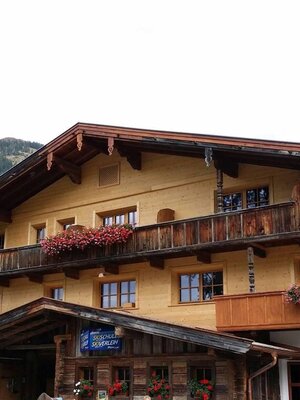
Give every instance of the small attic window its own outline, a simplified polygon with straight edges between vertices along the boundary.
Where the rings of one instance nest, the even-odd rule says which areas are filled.
[[[114,185],[118,185],[120,183],[119,180],[119,164],[113,164],[115,165],[104,166],[106,167],[101,167],[99,170],[99,186],[101,187],[105,187]]]

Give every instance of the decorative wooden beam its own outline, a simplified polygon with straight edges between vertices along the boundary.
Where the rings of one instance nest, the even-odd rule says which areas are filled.
[[[0,286],[4,287],[8,287],[10,286],[10,282],[9,278],[0,278]]]
[[[251,293],[255,292],[255,283],[254,264],[254,252],[252,247],[248,247],[247,250],[248,267],[249,285],[249,292]]]
[[[11,223],[12,221],[11,211],[4,209],[0,209],[0,222]]]
[[[118,146],[118,151],[121,157],[126,157],[127,160],[133,169],[137,170],[141,170],[142,168],[142,162],[141,151],[140,153],[137,149],[136,151],[130,150],[120,146]]]
[[[67,175],[68,175],[72,182],[76,184],[81,184],[81,167],[69,161],[60,158],[56,156],[55,155],[54,160],[56,165]]]
[[[53,152],[51,152],[47,154],[47,170],[50,171],[52,167],[53,161]]]
[[[77,146],[78,151],[81,151],[83,144],[83,130],[79,130],[76,132],[76,136]]]
[[[234,178],[238,178],[238,163],[227,159],[222,158],[222,159],[214,157],[214,164],[216,169],[219,169],[224,173],[229,176]]]
[[[266,250],[264,246],[259,244],[253,243],[251,243],[251,247],[253,248],[254,255],[261,258],[266,258],[267,254],[266,255]]]
[[[65,276],[68,278],[75,279],[75,280],[79,280],[80,276],[80,271],[78,269],[70,268],[65,268],[64,271]]]
[[[217,210],[218,212],[222,212],[224,211],[223,204],[223,173],[221,169],[217,169]]]
[[[197,261],[207,264],[211,264],[211,254],[209,252],[205,251],[199,251],[201,252],[196,252],[197,257]]]
[[[108,137],[108,154],[111,156],[113,152],[114,148],[114,138],[112,137]]]
[[[164,269],[164,259],[160,257],[150,257],[149,260],[150,266],[156,268],[160,269]]]

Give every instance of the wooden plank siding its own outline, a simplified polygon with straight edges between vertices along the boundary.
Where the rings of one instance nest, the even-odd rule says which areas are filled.
[[[71,266],[86,268],[91,267],[102,262],[116,262],[120,264],[141,261],[153,256],[169,257],[194,254],[198,251],[205,250],[212,252],[239,250],[245,248],[250,244],[255,242],[268,245],[288,243],[289,240],[298,241],[299,223],[295,221],[295,206],[293,202],[287,202],[254,209],[248,209],[227,213],[221,213],[203,217],[180,220],[145,226],[136,228],[126,244],[120,245],[115,245],[99,248],[90,248],[83,251],[77,250],[66,252],[58,256],[46,256],[39,245],[33,245],[0,250],[0,274],[7,276],[21,274],[26,270],[38,269],[45,272],[57,271],[60,267]]]
[[[236,295],[217,296],[214,298],[216,305],[216,326],[219,331],[232,331],[255,330],[280,329],[287,329],[300,328],[300,315],[299,306],[286,302],[284,292],[278,291],[273,292],[251,293]]]

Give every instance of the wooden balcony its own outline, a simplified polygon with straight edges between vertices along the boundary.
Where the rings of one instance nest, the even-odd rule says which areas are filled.
[[[234,331],[257,330],[268,330],[289,329],[300,328],[300,306],[285,302],[284,292],[274,292],[252,293],[237,295],[232,295],[215,297],[216,311],[216,326],[219,331]]]
[[[249,245],[272,246],[299,242],[299,223],[295,221],[295,205],[293,201],[264,207],[217,214],[208,216],[168,222],[139,227],[135,229],[133,234],[126,244],[68,252],[55,257],[50,257],[43,253],[40,245],[34,245],[0,250],[0,285],[8,279],[22,275],[29,276],[33,279],[36,274],[50,273],[64,270],[67,276],[76,277],[76,270],[102,265],[117,274],[118,264],[123,264],[148,260],[152,266],[162,268],[165,258],[196,255],[199,261],[209,263],[211,253],[244,249]]]

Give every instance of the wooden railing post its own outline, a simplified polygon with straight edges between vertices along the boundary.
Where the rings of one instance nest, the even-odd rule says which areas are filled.
[[[249,292],[251,293],[255,292],[255,283],[254,264],[254,252],[252,247],[250,245],[247,249],[248,267],[249,285]]]
[[[299,182],[293,187],[291,197],[294,202],[295,218],[295,230],[298,231],[300,227],[300,182]]]
[[[222,170],[218,168],[217,171],[217,211],[219,212],[223,212],[223,174]]]

